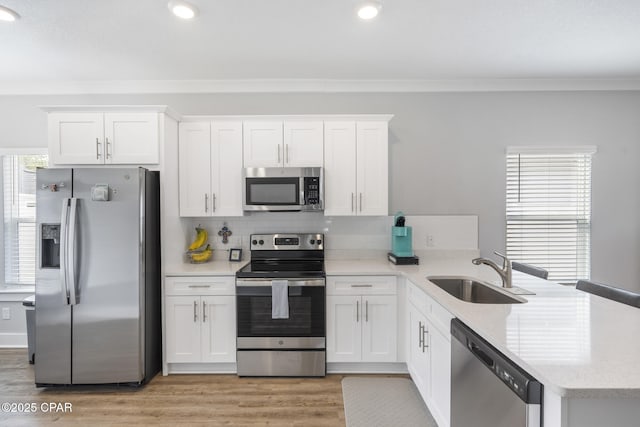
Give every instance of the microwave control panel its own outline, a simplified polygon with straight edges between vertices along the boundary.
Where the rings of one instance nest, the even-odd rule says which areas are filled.
[[[316,205],[320,203],[320,177],[304,177],[304,189],[305,205]]]

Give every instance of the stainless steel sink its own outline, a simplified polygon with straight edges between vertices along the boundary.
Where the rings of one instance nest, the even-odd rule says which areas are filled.
[[[463,301],[482,304],[510,304],[527,302],[525,299],[508,293],[502,289],[495,286],[470,277],[454,276],[428,276],[427,279],[434,284],[453,296]]]

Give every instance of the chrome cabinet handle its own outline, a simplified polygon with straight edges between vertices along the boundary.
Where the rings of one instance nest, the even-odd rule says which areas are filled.
[[[352,284],[351,287],[356,288],[366,288],[371,287],[374,285],[370,284]]]
[[[111,143],[109,142],[108,138],[105,138],[106,148],[106,157],[107,159],[111,158],[110,147]]]
[[[351,211],[354,212],[354,194],[352,191],[351,196]]]
[[[193,306],[194,310],[193,312],[194,314],[194,323],[197,322],[197,301],[194,301],[194,308]]]
[[[424,354],[425,350],[425,349],[429,347],[428,342],[428,337],[424,336],[427,335],[429,333],[425,326],[424,328],[423,326],[423,335],[422,340],[423,344],[422,350]]]
[[[280,153],[280,146],[278,143],[277,148],[277,156],[278,162],[279,164],[281,160]]]
[[[206,214],[208,211],[208,195],[206,192],[204,195],[205,201],[205,205],[204,203],[205,208],[204,210]]]
[[[101,155],[100,152],[100,145],[101,145],[98,138],[96,138],[96,159],[99,160]]]
[[[206,303],[204,300],[202,305],[203,307],[202,309],[203,323],[206,322],[207,317],[206,314]]]
[[[189,288],[208,288],[212,285],[188,285]]]
[[[362,212],[362,193],[359,193],[359,197],[360,201],[359,199],[360,205],[360,212]]]
[[[356,322],[359,322],[359,301],[356,301],[357,305],[356,310]]]
[[[368,300],[366,300],[365,303],[365,321],[368,322]]]
[[[287,144],[285,145],[286,155],[286,163],[289,163],[289,144]]]
[[[421,321],[419,321],[419,343],[418,348],[422,348],[423,352],[424,352],[423,342],[424,336],[422,330],[423,332],[423,326]]]
[[[212,194],[213,200],[213,212],[217,211],[216,210],[216,194],[214,193]]]

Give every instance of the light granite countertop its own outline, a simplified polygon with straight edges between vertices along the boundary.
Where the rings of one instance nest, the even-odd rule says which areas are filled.
[[[520,304],[477,304],[460,301],[427,280],[428,275],[459,275],[473,277],[499,285],[500,280],[497,274],[487,266],[475,266],[470,261],[478,251],[460,251],[437,252],[420,253],[420,265],[398,266],[392,264],[382,257],[371,260],[325,260],[326,275],[396,275],[405,277],[503,353],[558,395],[570,398],[640,398],[640,309],[611,301],[577,290],[573,287],[561,285],[517,272],[513,274],[513,285],[532,291],[536,295],[522,295],[528,302]],[[201,265],[186,264],[165,268],[165,275],[232,275],[247,262],[231,263],[224,260]]]

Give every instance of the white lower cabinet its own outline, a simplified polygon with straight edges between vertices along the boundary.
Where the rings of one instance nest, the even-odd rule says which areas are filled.
[[[395,277],[379,277],[346,276],[327,278],[327,362],[397,362],[397,303]]]
[[[447,311],[414,285],[408,282],[407,291],[407,320],[408,340],[407,366],[411,376],[439,427],[448,427],[450,423],[451,362],[450,333],[445,327],[453,317]]]
[[[234,278],[178,277],[168,277],[165,281],[165,320],[166,342],[165,347],[166,363],[172,364],[185,363],[236,363],[236,344]]]

